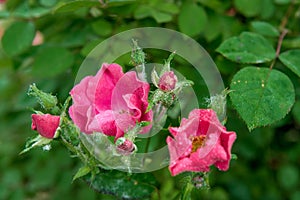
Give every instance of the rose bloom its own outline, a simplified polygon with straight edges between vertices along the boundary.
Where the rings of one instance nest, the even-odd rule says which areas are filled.
[[[231,157],[231,149],[236,137],[236,133],[226,131],[226,129],[219,121],[215,112],[210,109],[194,109],[189,115],[188,119],[183,118],[179,127],[170,127],[169,130],[174,138],[170,137],[167,138],[167,142],[170,154],[170,163],[169,170],[173,176],[185,171],[206,172],[210,170],[210,166],[214,165],[220,170],[224,171],[228,170]]]
[[[109,136],[116,136],[116,139],[123,136],[125,131],[126,132],[135,126],[137,122],[152,120],[152,111],[146,112],[148,105],[148,95],[150,88],[149,84],[138,79],[135,72],[128,72],[124,74],[122,71],[122,67],[117,64],[110,64],[104,63],[101,68],[95,76],[87,76],[78,84],[74,86],[70,93],[73,100],[73,105],[70,107],[69,112],[70,116],[76,125],[80,128],[81,132],[89,134],[96,132],[101,132]],[[148,132],[152,125],[143,128],[142,133]]]
[[[55,136],[55,133],[57,129],[59,126],[60,120],[60,116],[56,116],[48,114],[32,114],[32,124],[31,126],[32,130],[36,130],[40,135],[46,138],[51,139]]]

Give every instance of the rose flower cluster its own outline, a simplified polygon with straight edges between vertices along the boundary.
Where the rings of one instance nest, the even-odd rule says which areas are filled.
[[[144,134],[149,132],[154,124],[154,114],[151,108],[154,104],[159,103],[168,106],[175,100],[175,91],[179,82],[174,72],[168,69],[159,76],[154,72],[154,84],[157,89],[154,93],[153,98],[150,103],[150,84],[140,79],[135,71],[132,71],[124,73],[121,66],[117,64],[110,64],[104,63],[95,76],[88,76],[81,80],[81,82],[73,87],[70,93],[73,102],[68,111],[70,117],[72,121],[83,134],[92,134],[96,132],[113,137],[118,151],[125,156],[134,152],[135,148],[134,142],[124,136],[142,123],[136,131],[136,134]],[[220,122],[216,113],[213,109],[196,109],[191,111],[187,119],[183,117],[179,127],[169,127],[170,136],[168,136],[166,142],[168,146],[170,158],[169,170],[173,176],[186,171],[199,172],[208,172],[211,166],[215,166],[220,170],[228,170],[231,157],[231,149],[236,137],[236,133],[228,131]],[[55,138],[61,123],[59,115],[42,114],[32,114],[32,129],[37,131],[41,136],[50,139]]]

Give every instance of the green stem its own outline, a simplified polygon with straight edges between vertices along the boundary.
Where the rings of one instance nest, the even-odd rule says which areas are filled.
[[[191,194],[194,187],[192,184],[193,183],[186,183],[188,184],[184,187],[180,200],[191,200]]]

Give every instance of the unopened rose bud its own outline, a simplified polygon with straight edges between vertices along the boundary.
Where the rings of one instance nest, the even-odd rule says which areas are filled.
[[[36,130],[40,135],[46,138],[51,139],[55,137],[55,135],[56,131],[59,126],[60,120],[60,116],[56,116],[48,114],[32,114],[32,124],[31,126],[32,130]]]
[[[129,155],[135,151],[136,149],[136,148],[135,144],[131,141],[123,137],[119,138],[118,139],[116,142],[117,148],[117,152],[120,154],[125,155]]]
[[[177,77],[174,73],[173,71],[168,71],[166,72],[160,77],[158,85],[161,90],[166,91],[170,91],[174,89],[175,89],[175,88],[177,81]]]

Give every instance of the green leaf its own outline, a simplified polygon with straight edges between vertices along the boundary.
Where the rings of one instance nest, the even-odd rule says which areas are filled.
[[[151,15],[153,8],[150,7],[145,5],[141,5],[135,10],[134,14],[134,18],[137,19],[141,19],[151,16]]]
[[[279,32],[275,27],[270,24],[266,22],[260,21],[253,21],[252,23],[251,21],[251,26],[256,33],[267,36],[273,37],[277,37],[279,36]]]
[[[112,29],[113,29],[111,24],[107,21],[103,19],[100,19],[96,21],[91,24],[92,27],[95,32],[96,33],[101,36],[107,36],[111,35],[112,31]]]
[[[220,18],[222,17],[223,19],[223,16],[219,16],[219,15],[212,13],[209,15],[208,16],[208,20],[210,24],[210,28],[204,30],[204,35],[207,41],[210,42],[215,39],[221,34],[222,30],[222,25],[221,20]]]
[[[154,19],[155,19],[157,23],[163,23],[172,21],[172,15],[167,13],[161,12],[157,10],[153,10],[151,14]]]
[[[87,181],[92,188],[99,192],[107,194],[111,194],[115,196],[119,199],[146,199],[150,197],[152,193],[156,190],[157,183],[153,175],[149,173],[137,174],[133,174],[131,175],[124,172],[116,171],[117,170],[106,171],[102,170],[93,178],[89,175],[82,178]]]
[[[234,106],[242,118],[246,123],[250,131],[251,130],[260,126],[265,126],[273,123],[281,119],[289,112],[295,101],[295,93],[293,85],[290,79],[284,74],[276,70],[271,70],[267,68],[246,67],[241,70],[234,76],[230,86],[231,93],[230,94],[231,99]]]
[[[300,100],[298,100],[294,105],[292,111],[293,116],[296,122],[300,125]]]
[[[71,67],[74,61],[74,57],[72,53],[70,53],[67,49],[59,47],[48,47],[41,50],[36,57],[34,62],[33,65],[32,71],[33,75],[40,77],[52,77],[57,75],[63,72],[70,67]]]
[[[280,5],[284,4],[288,4],[292,1],[290,0],[275,0],[273,1],[277,4],[282,4]]]
[[[88,166],[84,166],[80,168],[76,173],[73,178],[73,181],[88,174],[88,173],[92,171],[91,170]]]
[[[155,6],[156,10],[167,13],[174,14],[178,14],[180,10],[179,9],[176,4],[172,3],[164,2],[160,1],[159,3],[155,4]]]
[[[54,10],[54,12],[59,13],[69,12],[73,12],[78,10],[82,8],[89,8],[95,6],[100,6],[100,5],[99,1],[82,0],[78,0],[76,1],[66,2],[58,4]]]
[[[23,52],[30,47],[34,38],[35,34],[35,28],[33,23],[29,22],[15,22],[6,30],[3,36],[2,41],[2,45],[5,52],[10,56],[14,56]]]
[[[281,53],[279,57],[280,61],[285,65],[292,71],[300,77],[300,49],[294,49],[296,50],[291,50]]]
[[[276,54],[274,49],[272,46],[265,38],[258,34],[249,32],[243,32],[237,37],[233,37],[226,40],[218,47],[217,51],[227,58],[235,62],[242,63],[252,63],[254,64],[268,62],[274,59]]]
[[[234,0],[234,4],[235,8],[245,16],[248,17],[253,17],[257,15],[261,12],[261,0]]]
[[[46,7],[50,7],[55,5],[57,1],[58,0],[39,0],[39,3],[44,6]]]
[[[230,2],[225,2],[221,0],[197,0],[197,2],[199,2],[205,6],[206,6],[212,9],[213,10],[221,13],[228,9],[229,9],[230,5]]]
[[[205,10],[200,6],[194,3],[187,3],[182,6],[181,11],[178,17],[178,22],[179,30],[186,34],[190,36],[195,36],[199,34],[205,29],[207,21],[207,16]]]

